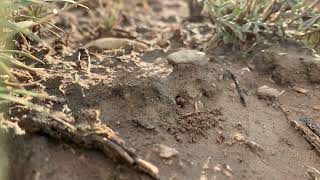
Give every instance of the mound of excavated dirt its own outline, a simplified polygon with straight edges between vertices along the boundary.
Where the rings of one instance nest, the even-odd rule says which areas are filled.
[[[254,57],[252,63],[256,68],[259,72],[267,74],[272,74],[272,78],[277,84],[282,85],[296,85],[307,82],[316,83],[320,83],[320,61],[319,57],[314,56],[310,54],[310,50],[302,50],[298,47],[292,47],[288,49],[281,47],[276,48],[272,48],[264,50]]]

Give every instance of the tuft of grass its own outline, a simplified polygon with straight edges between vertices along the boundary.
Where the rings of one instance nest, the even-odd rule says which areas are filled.
[[[19,43],[18,38],[22,39],[23,46],[29,46],[30,41],[41,42],[41,33],[35,29],[39,29],[53,31],[50,28],[63,32],[63,30],[50,23],[49,20],[60,12],[68,9],[66,6],[70,4],[88,8],[73,0],[0,0],[0,144],[3,146],[0,146],[0,180],[7,180],[9,177],[9,161],[8,157],[9,147],[9,134],[8,134],[3,115],[7,113],[8,111],[7,107],[17,104],[25,108],[31,109],[38,112],[43,115],[49,117],[53,116],[48,109],[43,106],[35,104],[31,102],[31,98],[39,98],[53,100],[58,100],[54,97],[52,97],[42,94],[33,92],[29,90],[25,90],[21,83],[19,83],[15,73],[11,73],[14,71],[25,71],[41,76],[45,76],[41,69],[31,67],[23,63],[20,57],[27,58],[34,61],[35,64],[46,64],[42,60],[32,55],[28,50],[21,50],[14,48],[14,42]],[[53,3],[64,3],[64,7],[59,10],[48,8]]]
[[[98,13],[105,19],[104,22],[106,29],[110,30],[111,29],[115,27],[119,21],[120,17],[120,12],[122,9],[124,4],[123,4],[122,0],[109,0],[105,6],[101,0],[99,0],[99,6]]]
[[[4,0],[0,2],[0,31],[2,31],[0,34],[0,107],[5,103],[16,103],[41,112],[46,112],[39,106],[35,105],[26,99],[29,97],[40,98],[48,98],[50,97],[24,90],[24,87],[19,86],[19,83],[16,77],[11,72],[16,69],[23,70],[41,76],[46,76],[42,69],[30,67],[21,62],[19,57],[24,57],[34,61],[34,63],[45,64],[42,60],[34,56],[26,50],[22,51],[23,50],[12,49],[14,41],[18,42],[16,38],[20,38],[23,40],[24,46],[28,46],[30,41],[41,41],[41,34],[33,29],[49,29],[42,24],[50,25],[50,27],[63,32],[63,30],[50,23],[49,20],[60,12],[68,9],[66,5],[70,4],[80,6],[86,8],[87,7],[73,0]],[[59,10],[50,8],[52,3],[64,3],[63,8]],[[10,86],[15,84],[15,87]],[[37,26],[40,28],[35,28]]]
[[[237,44],[240,48],[249,44],[262,43],[267,43],[270,41],[277,41],[287,39],[292,39],[305,42],[307,44],[311,47],[315,47],[319,44],[320,20],[320,16],[317,11],[316,7],[320,1],[317,0],[310,4],[309,1],[303,0],[205,0],[205,7],[212,21],[216,26],[216,34],[212,41],[213,43],[218,44],[222,42],[226,44],[232,43]]]
[[[52,32],[54,31],[43,25],[47,25],[51,28],[63,32],[63,30],[50,23],[49,20],[61,11],[66,10],[68,4],[78,5],[87,8],[73,0],[1,0],[0,3],[0,142],[2,145],[0,148],[0,180],[7,180],[9,176],[8,143],[8,138],[9,134],[6,131],[5,118],[1,115],[8,112],[7,108],[11,106],[17,104],[38,112],[43,115],[50,117],[52,116],[47,108],[43,106],[35,104],[31,102],[31,98],[39,98],[53,100],[57,100],[56,98],[26,90],[24,88],[18,81],[18,78],[11,72],[16,71],[25,71],[42,76],[46,75],[40,69],[31,67],[20,61],[20,57],[24,57],[34,61],[34,63],[41,64],[46,64],[42,60],[32,55],[27,49],[22,51],[14,48],[14,42],[20,42],[16,40],[20,37],[24,46],[29,46],[29,41],[34,41],[39,42],[41,39],[41,34],[34,29],[40,29]],[[65,3],[65,6],[60,10],[50,10],[53,8],[47,8],[53,3]]]

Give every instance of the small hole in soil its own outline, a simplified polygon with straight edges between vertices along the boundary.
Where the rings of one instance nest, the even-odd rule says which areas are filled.
[[[182,96],[178,95],[175,97],[176,104],[180,106],[181,108],[184,107],[184,106],[186,102],[186,101]]]

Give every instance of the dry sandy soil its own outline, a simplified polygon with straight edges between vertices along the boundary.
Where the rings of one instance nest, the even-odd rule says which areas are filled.
[[[105,23],[106,18],[97,13],[98,6],[96,2],[85,3],[91,9],[73,8],[52,20],[69,34],[67,46],[64,42],[66,35],[60,41],[52,38],[32,48],[34,54],[46,60],[48,64],[36,66],[46,68],[48,77],[42,82],[48,94],[67,99],[61,103],[51,102],[45,105],[57,111],[62,111],[77,119],[81,117],[80,112],[87,109],[101,110],[101,120],[119,134],[123,139],[134,147],[140,156],[156,165],[160,171],[160,179],[166,180],[201,179],[262,179],[266,180],[277,179],[312,179],[307,173],[308,165],[320,170],[320,158],[314,149],[298,131],[292,126],[279,106],[284,107],[292,117],[297,118],[303,114],[320,122],[320,61],[316,61],[311,51],[298,44],[291,43],[279,44],[250,52],[247,57],[241,56],[241,52],[232,52],[231,47],[204,48],[203,44],[212,34],[212,24],[187,22],[188,12],[187,2],[180,0],[150,0],[148,7],[140,3],[127,1],[125,9],[121,13],[119,24],[111,31],[106,28]],[[11,171],[10,179],[67,180],[151,179],[146,175],[136,171],[124,164],[112,161],[112,157],[107,157],[98,151],[85,149],[66,141],[53,139],[42,133],[21,135],[14,137],[10,152]],[[77,68],[78,49],[88,42],[102,37],[122,37],[134,39],[151,44],[152,48],[144,52],[140,52],[123,49],[115,51],[104,51],[100,49],[91,49],[91,74]],[[205,67],[189,64],[169,65],[165,57],[168,54],[182,49],[193,49],[202,50],[210,56],[210,61]],[[275,98],[257,96],[257,89],[264,85],[277,89],[282,94]],[[238,78],[246,100],[247,107],[242,106],[234,81],[228,75],[228,70]],[[165,145],[179,152],[174,157],[164,158],[159,156],[159,145]],[[300,92],[297,86],[309,91]]]

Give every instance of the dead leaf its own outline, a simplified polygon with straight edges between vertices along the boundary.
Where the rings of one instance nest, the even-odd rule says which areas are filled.
[[[148,49],[148,47],[147,45],[137,41],[124,38],[115,38],[109,37],[111,38],[103,38],[95,40],[92,41],[85,45],[86,48],[93,47],[95,47],[101,49],[109,50],[114,49],[118,49],[126,45],[131,44],[133,45],[136,50],[144,50]]]

